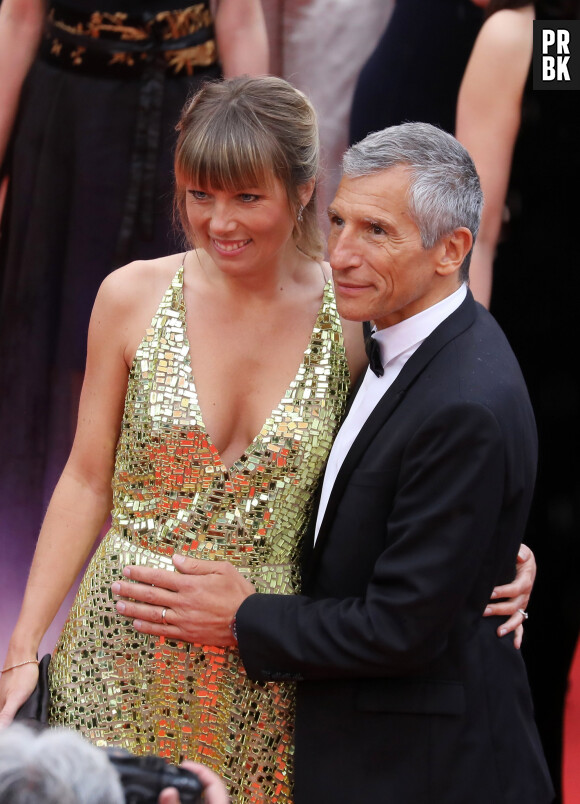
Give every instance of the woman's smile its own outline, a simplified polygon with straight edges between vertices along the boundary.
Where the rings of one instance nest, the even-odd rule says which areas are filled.
[[[211,238],[214,247],[220,254],[230,254],[239,253],[252,242],[251,238],[240,240],[224,240],[215,238]]]

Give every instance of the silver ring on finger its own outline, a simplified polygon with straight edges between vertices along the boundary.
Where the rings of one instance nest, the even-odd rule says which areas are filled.
[[[521,614],[524,620],[526,620],[529,618],[529,614],[524,609],[520,608],[517,611]]]
[[[167,625],[166,618],[167,608],[163,608],[161,614],[162,623],[165,625]]]

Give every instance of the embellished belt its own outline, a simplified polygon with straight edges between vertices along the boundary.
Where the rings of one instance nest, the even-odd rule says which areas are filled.
[[[149,14],[107,13],[101,12],[83,13],[58,3],[51,3],[40,55],[43,60],[58,67],[91,76],[110,79],[138,79],[140,83],[128,187],[112,267],[117,267],[127,262],[136,230],[143,240],[151,240],[153,236],[156,178],[155,174],[161,135],[161,121],[165,78],[205,75],[209,79],[220,77],[212,18],[206,2],[178,10]]]
[[[170,76],[190,76],[218,63],[211,13],[204,2],[179,10],[162,12],[155,14],[130,14],[123,12],[101,12],[83,13],[52,2],[49,12],[41,49],[42,58],[58,66],[103,77],[139,77],[153,63]]]

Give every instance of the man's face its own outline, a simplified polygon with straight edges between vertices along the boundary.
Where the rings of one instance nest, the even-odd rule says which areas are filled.
[[[346,319],[359,321],[373,320],[379,330],[390,326],[423,310],[444,298],[457,288],[457,275],[443,276],[437,271],[443,248],[440,241],[430,249],[423,248],[419,231],[408,211],[407,201],[410,173],[406,167],[398,166],[367,176],[342,179],[329,210],[330,225],[329,252],[339,313]]]

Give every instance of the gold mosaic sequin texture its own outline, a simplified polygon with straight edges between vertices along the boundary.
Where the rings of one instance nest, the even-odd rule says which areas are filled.
[[[331,283],[327,284],[313,333],[295,379],[246,452],[227,471],[204,428],[192,374],[186,333],[182,266],[167,291],[137,353],[130,375],[114,476],[114,506],[112,527],[97,550],[84,578],[51,662],[51,722],[80,729],[94,742],[119,744],[138,754],[156,753],[176,763],[187,757],[207,763],[226,779],[233,802],[290,802],[294,686],[286,683],[254,682],[247,678],[236,650],[195,646],[140,634],[115,611],[110,587],[126,564],[146,564],[171,570],[171,555],[176,551],[206,559],[226,559],[237,565],[262,592],[291,593],[297,590],[300,543],[311,509],[310,501],[344,409],[349,381],[341,328]]]

